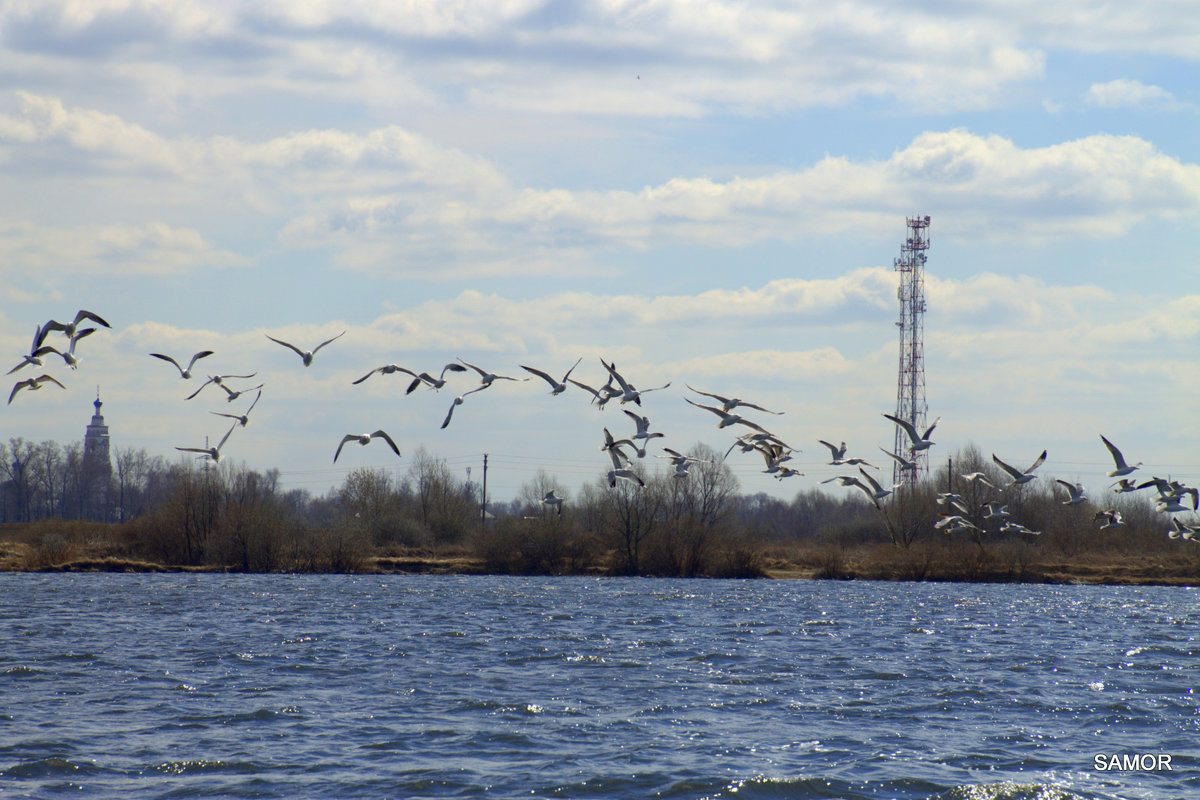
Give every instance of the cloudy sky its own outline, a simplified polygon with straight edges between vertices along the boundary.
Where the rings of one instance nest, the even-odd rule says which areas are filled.
[[[562,2],[519,0],[232,3],[195,0],[11,0],[0,7],[0,346],[17,365],[38,324],[90,308],[113,325],[78,343],[79,369],[47,362],[66,387],[19,393],[1,414],[0,436],[66,442],[81,439],[98,385],[114,444],[172,458],[229,428],[213,411],[244,411],[213,385],[186,402],[198,385],[147,354],[214,350],[197,374],[256,372],[264,392],[247,428],[232,433],[223,456],[257,469],[280,468],[284,485],[323,492],[359,466],[406,468],[420,446],[476,481],[489,453],[489,495],[510,498],[542,468],[573,492],[607,470],[601,429],[624,435],[634,428],[615,403],[599,412],[580,390],[552,398],[538,378],[469,395],[445,431],[439,427],[454,396],[477,382],[454,374],[445,390],[406,394],[398,374],[350,383],[383,363],[433,371],[458,357],[511,376],[529,364],[560,375],[582,356],[573,378],[598,386],[606,358],[639,387],[672,386],[647,395],[643,411],[676,450],[704,442],[723,452],[734,438],[711,414],[685,404],[686,384],[786,412],[754,417],[795,446],[806,477],[776,482],[753,454],[730,456],[744,490],[788,497],[832,475],[822,437],[881,464],[892,441],[898,354],[896,272],[907,215],[930,215],[925,332],[929,418],[940,417],[932,458],[939,463],[967,444],[1024,465],[1047,447],[1046,473],[1103,491],[1111,464],[1098,436],[1103,432],[1149,473],[1199,480],[1196,353],[1200,338],[1200,19],[1186,0],[1145,3],[1001,0],[975,2]],[[378,444],[332,456],[343,433],[387,429],[405,454],[398,460]],[[345,330],[308,368],[266,334],[309,348]]]

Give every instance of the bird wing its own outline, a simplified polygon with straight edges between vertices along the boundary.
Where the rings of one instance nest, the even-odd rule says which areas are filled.
[[[335,464],[345,443],[357,440],[357,436],[353,434],[346,434],[337,447],[333,461]]]
[[[182,376],[185,371],[176,360],[170,356],[158,353],[151,353],[149,355],[166,361],[174,365],[179,371]],[[193,364],[195,359],[193,357]]]
[[[76,326],[85,319],[91,320],[105,327],[111,328],[110,324],[98,315],[93,312],[82,309],[78,311],[73,324]]]
[[[232,433],[237,426],[237,422],[231,426],[229,430],[227,431],[218,444],[215,449],[219,451],[224,445],[226,441]]]
[[[543,379],[553,388],[558,388],[558,382],[545,372],[541,370],[532,367],[521,365],[521,368]]]
[[[266,335],[268,339],[292,350],[302,357],[306,354],[293,344],[287,342],[268,335]]]
[[[884,413],[883,416],[901,427],[914,443],[921,440],[914,426],[909,422],[893,415]]]
[[[481,379],[485,379],[489,375],[483,369],[460,358],[459,359],[462,363],[468,367],[475,370],[481,377]]]
[[[261,396],[261,388],[260,388],[254,400],[243,416],[247,416],[257,403]]]
[[[439,377],[439,379],[444,379],[446,371],[463,372],[467,371],[467,368],[457,363],[452,362],[447,364],[443,367]]]
[[[739,401],[738,404],[739,405],[754,409],[775,415],[783,415],[784,412],[777,412],[771,411],[759,405],[743,401]]]
[[[693,392],[713,398],[723,403],[729,402],[729,398],[724,397],[716,394],[698,390],[685,383],[685,385]]]
[[[399,457],[400,455],[400,451],[396,444],[386,432],[381,429],[370,434],[374,438],[380,438],[384,440]]]
[[[1118,470],[1127,468],[1127,465],[1120,450],[1103,435],[1100,435],[1100,437],[1113,458],[1115,465]]]
[[[1044,449],[1037,459],[1034,462],[1026,471],[1026,473],[1032,472],[1044,463],[1047,457],[1047,450]]]
[[[579,364],[582,360],[582,355],[573,365],[563,376],[563,382],[564,384],[570,375]]]
[[[325,346],[339,338],[344,335],[347,331],[343,331],[343,332],[329,339],[324,341],[316,347],[312,351],[314,355],[318,351]]]
[[[215,351],[205,350],[196,353],[191,358],[187,369],[190,370],[199,359],[207,357],[213,354]]]
[[[443,430],[449,425],[455,407],[463,402],[464,395],[458,395],[452,403],[444,420],[441,426]]]
[[[1018,470],[1000,459],[993,453],[993,461],[1005,471],[1010,474],[1014,478],[1019,478],[1025,474]]]
[[[715,407],[694,402],[689,398],[685,398],[685,400],[695,406],[711,411],[724,419],[728,414],[722,410]]]

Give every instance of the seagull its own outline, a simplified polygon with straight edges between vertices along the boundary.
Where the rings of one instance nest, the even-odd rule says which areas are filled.
[[[571,373],[578,365],[582,360],[581,356],[575,363],[564,375],[561,381],[557,381],[544,371],[529,366],[521,365],[521,368],[544,379],[550,386],[552,390],[551,395],[558,395],[565,391],[567,387],[566,383]]]
[[[610,373],[612,379],[616,380],[621,389],[621,403],[632,402],[640,406],[641,404],[641,395],[647,392],[659,390],[667,388],[671,385],[670,382],[661,386],[639,390],[634,387],[634,385],[625,380],[616,370],[614,364],[607,363],[601,358],[602,363]]]
[[[80,360],[74,354],[75,345],[79,340],[96,331],[95,326],[78,331],[70,338],[68,348],[66,352],[58,352],[64,361],[72,370],[77,369]]]
[[[1102,435],[1100,437],[1112,456],[1115,464],[1115,469],[1107,473],[1107,477],[1119,477],[1128,475],[1139,468],[1142,464],[1142,462],[1132,465],[1127,464],[1120,450]]]
[[[883,414],[883,416],[901,427],[907,434],[911,440],[910,451],[918,451],[927,449],[935,443],[929,438],[934,429],[940,421],[940,417],[936,419],[925,431],[923,435],[919,435],[912,423],[890,414]]]
[[[1055,482],[1065,487],[1070,494],[1067,500],[1063,501],[1063,505],[1074,505],[1082,503],[1087,499],[1082,484],[1078,483],[1072,484],[1066,481],[1056,478]]]
[[[538,501],[543,505],[547,505],[556,507],[558,515],[561,515],[562,511],[563,498],[556,497],[554,490],[550,490]]]
[[[843,440],[840,445],[835,447],[832,443],[824,440],[817,440],[831,450],[831,458],[830,465],[864,465],[874,467],[863,459],[855,457],[850,459],[846,457],[847,446]]]
[[[960,494],[949,492],[939,493],[936,497],[936,503],[943,508],[948,507],[963,514],[969,514],[968,510],[963,501],[963,499]]]
[[[935,525],[935,529],[942,530],[949,535],[956,532],[961,532],[969,530],[978,530],[978,528],[964,517],[960,515],[949,515],[941,518]]]
[[[231,378],[242,379],[249,379],[256,376],[257,372],[246,375],[217,375],[209,376],[207,380],[194,392],[185,399],[188,400],[192,399],[196,396],[209,384],[222,385],[223,381]]]
[[[172,364],[179,370],[182,379],[190,379],[192,375],[191,370],[197,360],[212,355],[215,351],[205,350],[196,353],[191,358],[186,368],[181,367],[179,363],[172,357],[164,354],[156,353],[148,354],[154,357],[164,360]]]
[[[477,366],[459,358],[462,363],[479,373],[481,379],[482,387],[490,386],[494,381],[498,379],[514,381],[521,381],[528,380],[528,378],[517,378],[488,372]]]
[[[621,452],[618,447],[613,447],[608,450],[614,468],[607,473],[608,482],[610,487],[615,487],[618,478],[624,479],[636,483],[640,488],[645,486],[644,480],[633,470],[628,468],[631,463]]]
[[[759,441],[755,443],[752,448],[764,457],[766,468],[762,471],[767,474],[776,474],[784,469],[783,462],[792,458],[791,451],[780,443]]]
[[[19,390],[26,388],[32,391],[41,388],[42,384],[48,382],[53,383],[65,389],[64,385],[56,379],[46,373],[35,378],[31,378],[19,381],[15,384],[11,392],[8,401],[10,405]]]
[[[718,428],[723,428],[737,424],[741,424],[763,433],[769,433],[766,429],[738,415],[713,406],[704,405],[693,401],[689,398],[685,398],[686,401],[695,406],[708,410],[712,412],[721,418]]]
[[[1036,477],[1032,474],[1046,459],[1048,453],[1044,449],[1040,455],[1027,470],[1022,472],[1001,460],[993,453],[993,461],[1012,477],[1009,487],[1030,482]]]
[[[90,320],[106,328],[111,328],[111,325],[102,318],[93,312],[81,309],[77,313],[74,319],[71,323],[62,323],[52,319],[47,322],[43,328],[43,332],[52,330],[63,331],[68,338],[74,338],[79,325],[85,320]]]
[[[970,483],[980,483],[991,488],[995,488],[987,478],[986,474],[977,470],[976,472],[967,473],[960,475],[962,479]]]
[[[397,371],[407,373],[415,378],[419,378],[419,374],[412,370],[393,364],[388,364],[376,368],[359,378],[351,382],[355,385],[362,383],[375,374],[393,374]]]
[[[610,391],[611,387],[607,384],[598,390],[591,387],[572,378],[566,380],[571,383],[593,395],[592,402],[602,409],[607,402],[615,397],[621,396],[621,392],[615,391]]]
[[[996,501],[990,501],[984,505],[982,518],[987,520],[998,519],[1005,519],[1011,516],[1009,511],[1007,510],[1007,506]]]
[[[1155,477],[1150,480],[1138,485],[1138,489],[1154,486],[1159,493],[1159,498],[1156,502],[1156,510],[1160,512],[1173,513],[1189,510],[1187,506],[1182,501],[1189,493],[1194,501],[1190,510],[1197,510],[1200,505],[1200,492],[1195,488],[1186,486],[1180,482],[1173,480],[1169,481]]]
[[[1041,535],[1041,531],[1035,531],[1027,528],[1019,523],[1009,520],[1002,525],[999,530],[1000,533],[1011,534]]]
[[[194,448],[188,447],[176,447],[177,450],[188,452],[197,452],[214,462],[218,462],[220,458],[220,448],[223,447],[230,435],[237,426],[237,423],[234,423],[215,447]]]
[[[1172,539],[1182,539],[1200,542],[1200,539],[1195,538],[1197,533],[1200,532],[1200,526],[1195,526],[1184,523],[1177,517],[1172,517],[1172,526],[1167,533],[1168,537]]]
[[[916,461],[911,459],[907,459],[902,456],[880,447],[879,448],[880,450],[895,460],[899,465],[901,470],[913,470],[917,469],[918,465]]]
[[[61,355],[59,351],[52,346],[43,344],[48,330],[40,326],[36,326],[29,354],[23,356],[23,361],[5,373],[10,375],[28,365],[40,367],[44,365],[43,356],[53,353]]]
[[[891,488],[885,489],[869,474],[861,467],[859,467],[859,472],[870,486],[870,490],[863,487],[871,499],[876,502],[892,494],[895,489],[901,487],[902,483],[894,483]]]
[[[255,387],[259,389],[258,393],[248,409],[241,415],[237,415],[224,412],[209,412],[215,415],[227,417],[238,421],[243,428],[248,424],[248,416],[251,410],[254,408],[261,396],[261,387]],[[231,396],[230,400],[234,399]]]
[[[424,383],[434,390],[439,390],[445,386],[446,380],[445,376],[447,371],[456,372],[466,372],[467,368],[457,363],[451,362],[444,366],[436,379],[426,372],[421,372],[410,384],[406,390],[406,394],[411,394],[419,386]]]
[[[297,353],[302,359],[303,365],[306,367],[310,366],[316,353],[322,348],[332,342],[344,335],[345,331],[323,342],[317,346],[311,351],[304,351],[292,344],[287,342],[265,334],[267,338],[274,342],[290,349]]]
[[[1115,493],[1125,493],[1137,491],[1140,487],[1131,478],[1121,478],[1120,480],[1110,486],[1110,488],[1113,486],[1119,487],[1115,490]]]
[[[486,389],[491,384],[485,384],[463,393],[455,397],[441,426],[441,429],[445,429],[450,423],[455,406],[461,405],[464,401],[465,396]]]
[[[685,384],[693,392],[713,398],[717,400],[721,401],[721,407],[726,411],[731,411],[739,406],[743,406],[756,409],[763,412],[776,415],[782,415],[784,412],[776,412],[768,410],[758,405],[744,401],[739,398],[733,397],[734,398],[726,397],[716,394],[695,389],[689,385]]]
[[[663,447],[663,451],[669,455],[660,455],[655,457],[669,459],[675,471],[674,477],[680,479],[687,477],[690,466],[694,463],[699,463],[701,459],[685,455],[671,448]]]
[[[401,455],[399,449],[389,435],[381,429],[368,434],[346,434],[338,445],[333,461],[336,463],[338,457],[344,445],[349,442],[356,442],[361,445],[365,446],[374,438],[379,438],[386,442],[392,450],[397,456]]]
[[[1123,527],[1125,523],[1120,512],[1113,509],[1104,509],[1096,512],[1093,518],[1093,522],[1105,521],[1099,528],[1101,530],[1113,527]]]
[[[256,390],[261,390],[263,384],[243,390],[237,391],[232,390],[225,384],[221,382],[220,387],[228,394],[227,402],[232,402],[240,396],[245,393]]]
[[[637,430],[632,439],[639,439],[648,440],[650,439],[664,437],[664,434],[660,432],[649,433],[649,421],[647,416],[637,414],[627,409],[622,409],[635,423]]]

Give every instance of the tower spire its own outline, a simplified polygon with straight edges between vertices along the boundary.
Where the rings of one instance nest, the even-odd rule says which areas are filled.
[[[909,422],[919,431],[924,431],[927,413],[925,390],[925,366],[923,336],[923,317],[926,307],[924,288],[924,267],[930,242],[928,233],[931,217],[918,215],[906,219],[908,234],[899,257],[894,262],[894,270],[900,273],[898,297],[900,303],[899,332],[899,365],[895,416]],[[915,468],[907,468],[898,461],[894,462],[893,482],[914,486],[921,476],[928,473],[928,452],[923,450],[912,453],[908,460],[915,462]],[[905,432],[896,426],[893,453],[903,455],[907,440]]]

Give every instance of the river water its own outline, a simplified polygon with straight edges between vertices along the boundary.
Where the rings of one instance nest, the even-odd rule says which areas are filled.
[[[1200,679],[1200,592],[1187,588],[429,576],[0,574],[0,797],[720,798],[939,798],[961,800],[1200,797],[1200,716],[1194,687]]]

